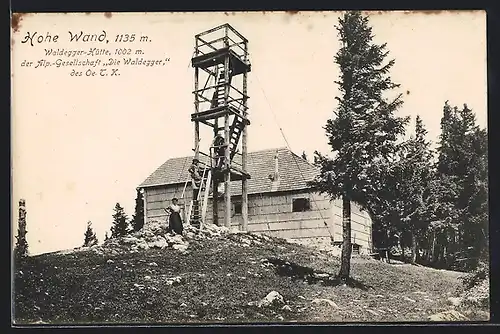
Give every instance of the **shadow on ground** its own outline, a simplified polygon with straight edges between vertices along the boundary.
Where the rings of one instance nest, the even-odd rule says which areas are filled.
[[[293,280],[303,280],[309,284],[320,284],[324,286],[336,286],[344,284],[337,275],[323,271],[317,271],[312,268],[299,265],[295,263],[277,258],[268,258],[266,261],[274,266],[278,275],[289,277]],[[366,291],[374,288],[355,279],[349,278],[346,284],[351,287],[360,289]]]

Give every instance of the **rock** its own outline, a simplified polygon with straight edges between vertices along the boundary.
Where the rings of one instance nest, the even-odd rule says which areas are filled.
[[[163,238],[161,237],[150,243],[148,243],[148,246],[151,248],[158,248],[162,249],[169,246],[165,238]]]
[[[380,316],[378,315],[380,314],[375,311],[369,309],[365,310],[375,316]]]
[[[166,235],[165,238],[169,245],[182,244],[184,243],[184,241],[181,235],[177,235],[177,234],[172,236],[170,235]]]
[[[188,306],[184,303],[180,304],[180,307],[186,307]]]
[[[140,241],[138,238],[131,236],[127,236],[129,237],[124,237],[122,240],[123,243],[126,244],[132,244],[136,243]]]
[[[187,250],[188,246],[184,244],[174,244],[172,247],[173,249],[178,250],[182,252],[185,252]]]
[[[282,296],[277,292],[276,291],[272,291],[258,303],[258,307],[266,307],[276,305],[284,304],[284,300]]]
[[[170,278],[167,278],[166,283],[169,285],[179,285],[183,283],[183,281],[182,277],[178,276]]]
[[[336,303],[329,299],[315,299],[311,301],[313,302],[311,303],[317,304],[326,303],[331,306],[335,308],[339,308],[337,304]]]
[[[433,321],[447,322],[452,321],[466,321],[469,319],[459,312],[455,310],[448,310],[450,311],[446,311],[435,314],[428,317],[428,320]]]
[[[282,308],[282,310],[287,311],[292,311],[291,307],[288,305],[284,305]]]
[[[148,263],[149,266],[153,266],[156,267],[159,265],[155,262]]]
[[[303,296],[299,295],[298,298],[301,299],[305,300],[306,298]]]
[[[137,244],[137,247],[138,249],[147,250],[150,248],[148,244],[144,241],[140,242],[142,243]]]
[[[329,278],[330,276],[330,274],[324,273],[315,273],[312,275],[316,278]]]
[[[252,243],[252,241],[248,239],[244,238],[242,238],[241,241],[242,244],[248,246],[250,246]]]
[[[454,306],[459,306],[462,302],[463,301],[462,298],[458,297],[449,297],[447,300],[448,303]]]
[[[412,299],[405,296],[404,295],[404,300],[411,302],[414,302],[412,303],[416,302],[416,301]]]
[[[151,276],[145,276],[144,279],[146,280],[150,280],[151,278]]]
[[[106,263],[110,264],[114,263],[114,261],[110,259],[108,259]]]

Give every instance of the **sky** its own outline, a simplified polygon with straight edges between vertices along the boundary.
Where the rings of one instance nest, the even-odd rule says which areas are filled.
[[[194,111],[194,69],[189,65],[194,48],[194,35],[227,22],[248,39],[252,70],[248,76],[249,109],[251,124],[248,131],[249,151],[288,146],[296,153],[329,152],[323,127],[327,119],[333,116],[339,71],[332,60],[339,47],[335,26],[340,12],[302,12],[297,14],[267,13],[116,13],[109,17],[102,14],[33,14],[23,17],[18,31],[12,33],[12,179],[13,239],[16,232],[18,203],[20,198],[26,199],[29,249],[32,255],[81,246],[88,220],[101,241],[111,226],[114,205],[119,202],[130,217],[134,212],[136,187],[168,158],[192,155],[194,128],[189,116]],[[398,112],[401,116],[421,116],[429,132],[428,139],[437,142],[444,101],[460,107],[465,103],[475,111],[478,125],[487,126],[486,17],[484,12],[447,12],[436,14],[393,12],[368,12],[376,43],[387,43],[390,58],[396,61],[391,73],[392,80],[402,85],[398,91],[404,94],[404,104]],[[37,68],[21,66],[22,62],[55,59],[45,55],[44,49],[86,50],[92,47],[114,50],[122,47],[143,50],[143,59],[171,59],[165,66],[154,67],[120,66],[120,76],[71,77],[72,67]],[[68,31],[77,32],[100,33],[106,31],[110,44],[68,43]],[[27,32],[60,35],[58,43],[21,43]],[[126,33],[148,36],[150,43],[114,44],[115,35]],[[202,143],[208,143],[212,138],[201,136]]]

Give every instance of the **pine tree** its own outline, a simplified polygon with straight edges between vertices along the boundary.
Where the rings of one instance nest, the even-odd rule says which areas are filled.
[[[342,259],[339,277],[344,282],[348,279],[350,272],[351,242],[351,201],[355,201],[364,207],[368,206],[367,198],[370,193],[377,193],[383,186],[376,177],[382,173],[378,170],[396,152],[396,141],[403,132],[408,119],[394,116],[394,112],[402,105],[401,94],[389,101],[385,95],[400,86],[392,82],[388,74],[395,62],[391,60],[384,64],[387,55],[386,44],[378,45],[373,43],[372,29],[368,24],[368,18],[357,12],[348,12],[340,18],[337,28],[342,45],[335,58],[335,62],[340,66],[341,79],[335,82],[339,85],[341,97],[336,97],[338,104],[334,119],[328,120],[325,128],[331,150],[335,154],[334,158],[323,156],[316,151],[316,161],[321,169],[320,175],[312,184],[319,192],[328,194],[332,199],[341,197],[343,205],[343,234]]]
[[[122,237],[126,235],[129,231],[129,223],[127,219],[127,217],[124,210],[119,203],[116,203],[114,210],[113,219],[113,224],[111,228],[111,238]]]
[[[439,154],[436,179],[441,183],[438,194],[440,203],[439,209],[436,214],[438,236],[440,237],[436,258],[441,262],[445,262],[449,254],[459,250],[464,251],[469,249],[473,250],[467,255],[471,258],[478,258],[481,254],[485,254],[488,236],[488,205],[487,132],[475,125],[475,116],[471,109],[465,104],[462,109],[451,106],[445,101],[441,123],[442,131],[438,150]]]
[[[415,136],[413,136],[405,143],[400,151],[400,158],[399,162],[396,166],[398,177],[398,184],[396,198],[399,203],[397,207],[400,212],[401,223],[400,226],[401,233],[407,232],[411,246],[411,263],[416,263],[418,252],[418,240],[424,236],[428,226],[430,219],[428,207],[431,200],[429,188],[433,176],[432,163],[433,155],[430,149],[430,143],[425,139],[427,131],[423,125],[422,120],[417,115],[415,125]]]
[[[94,245],[98,244],[98,240],[95,233],[92,228],[92,224],[90,220],[87,224],[87,228],[84,235],[84,242],[83,246],[86,247],[90,247]]]
[[[27,224],[26,217],[27,214],[26,209],[26,203],[24,199],[20,199],[19,202],[19,207],[18,228],[18,232],[16,237],[17,241],[14,250],[14,256],[16,261],[20,261],[24,258],[28,256],[28,245],[26,237],[27,232],[26,228]]]
[[[109,236],[107,230],[105,233],[104,241],[105,241],[109,240]]]
[[[135,202],[135,212],[132,218],[132,226],[134,231],[138,231],[143,227],[144,223],[144,209],[143,194],[141,190],[137,188],[137,194]]]

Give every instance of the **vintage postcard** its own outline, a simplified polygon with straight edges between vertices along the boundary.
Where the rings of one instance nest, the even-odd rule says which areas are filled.
[[[462,322],[489,320],[489,289],[486,14],[482,11],[405,12],[401,11],[309,12],[44,13],[12,14],[11,42],[12,86],[12,290],[12,325],[187,324]]]

